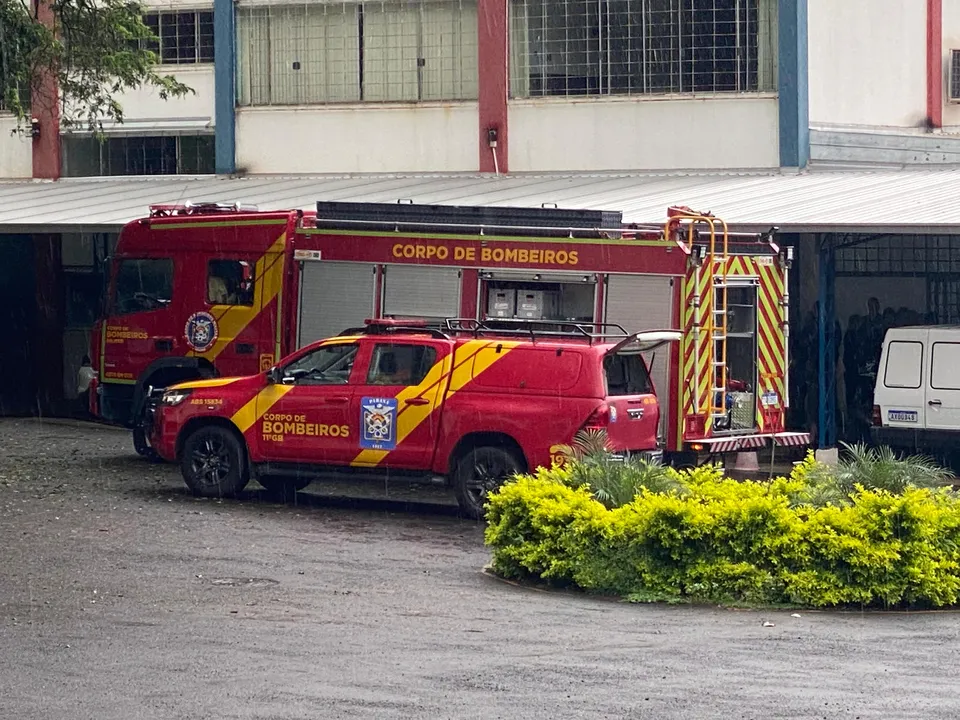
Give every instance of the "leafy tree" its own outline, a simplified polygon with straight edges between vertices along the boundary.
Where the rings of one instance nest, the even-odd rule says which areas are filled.
[[[103,121],[123,122],[123,110],[116,96],[125,91],[143,86],[154,87],[162,99],[184,95],[194,91],[173,76],[157,74],[158,57],[147,45],[158,40],[142,19],[143,9],[138,3],[125,0],[34,0],[0,0],[0,104],[22,123],[31,115],[31,103],[35,108],[55,101],[46,90],[45,79],[56,79],[59,89],[61,124],[65,127],[81,125],[93,131],[100,131]]]

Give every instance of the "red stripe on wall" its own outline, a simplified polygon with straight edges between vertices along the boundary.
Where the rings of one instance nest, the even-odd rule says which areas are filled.
[[[478,0],[478,54],[479,72],[478,79],[479,153],[479,172],[508,172],[508,142],[507,119],[508,74],[507,4],[507,0]],[[497,137],[496,148],[491,148],[487,132],[496,129]]]
[[[927,115],[930,126],[936,128],[942,127],[943,85],[942,14],[942,0],[927,0]]]

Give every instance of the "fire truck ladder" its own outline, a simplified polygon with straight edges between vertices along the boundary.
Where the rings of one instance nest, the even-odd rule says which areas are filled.
[[[710,423],[727,417],[726,401],[728,380],[727,355],[728,321],[728,300],[729,238],[726,223],[718,218],[709,217],[710,234],[707,272],[712,301],[707,330],[709,337],[709,362],[712,387],[708,398]],[[720,240],[721,245],[718,249],[718,229],[722,236]]]
[[[707,265],[705,271],[708,275],[708,290],[712,301],[706,322],[702,324],[701,308],[705,303],[698,288],[694,296],[693,338],[694,372],[692,392],[697,414],[709,417],[711,428],[716,420],[726,418],[728,317],[727,313],[729,258],[729,234],[726,222],[708,213],[702,214],[685,207],[672,207],[669,212],[671,216],[667,223],[665,233],[666,237],[675,237],[688,254],[699,255]],[[709,389],[705,401],[700,385],[700,348],[701,328],[707,333],[707,360],[710,371]],[[709,243],[704,254],[699,254],[695,244],[699,236],[698,228],[704,224],[709,230]],[[670,231],[674,225],[678,231],[676,236]],[[680,239],[686,233],[686,242]]]

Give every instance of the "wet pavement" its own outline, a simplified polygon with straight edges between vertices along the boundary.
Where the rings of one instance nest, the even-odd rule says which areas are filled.
[[[0,719],[280,718],[957,718],[960,712],[955,666],[960,658],[960,616],[952,613],[856,613],[724,610],[713,608],[632,605],[570,593],[549,593],[502,583],[481,572],[488,559],[480,525],[458,518],[451,494],[441,488],[348,486],[313,485],[287,506],[270,503],[253,482],[239,501],[198,500],[187,495],[175,467],[149,464],[133,455],[127,433],[91,425],[0,419]]]

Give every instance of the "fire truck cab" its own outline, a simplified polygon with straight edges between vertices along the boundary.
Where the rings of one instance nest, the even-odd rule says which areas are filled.
[[[137,452],[154,455],[143,426],[149,398],[180,382],[257,374],[312,343],[364,325],[364,320],[467,318],[493,327],[496,322],[573,323],[598,329],[605,324],[618,325],[630,333],[668,328],[681,331],[681,341],[645,353],[662,411],[658,432],[670,459],[687,464],[699,457],[775,445],[808,445],[809,434],[786,430],[788,272],[792,250],[778,246],[775,234],[731,233],[721,219],[682,207],[669,208],[664,224],[644,226],[624,222],[619,212],[543,208],[461,207],[410,204],[318,202],[315,211],[262,211],[234,204],[157,206],[122,230],[113,260],[106,315],[95,325],[91,351],[97,376],[90,406],[95,415],[133,427]]]

